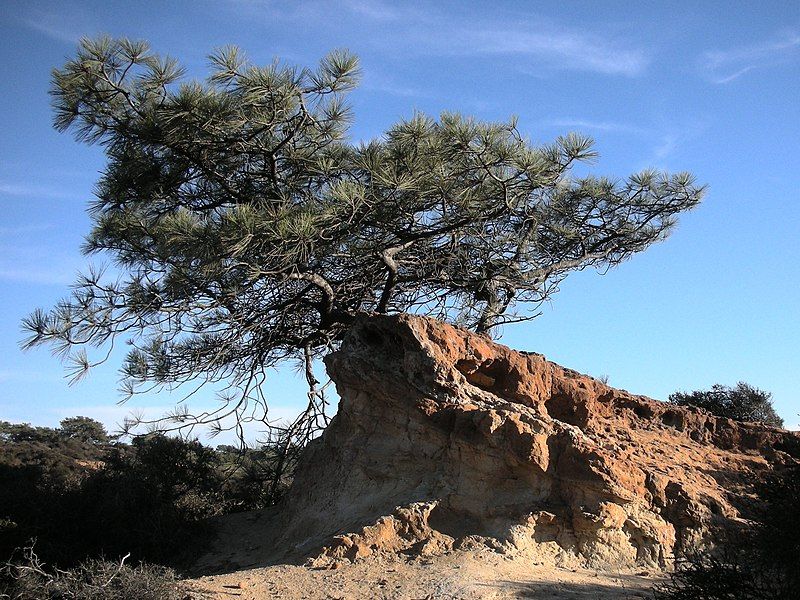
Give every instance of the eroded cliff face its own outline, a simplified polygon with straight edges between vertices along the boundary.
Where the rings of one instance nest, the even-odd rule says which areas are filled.
[[[606,567],[666,566],[672,556],[704,542],[714,528],[736,526],[752,511],[752,486],[772,469],[779,469],[800,457],[800,438],[796,433],[715,417],[698,409],[680,408],[622,391],[550,362],[539,354],[515,352],[484,337],[429,319],[402,315],[362,317],[339,349],[324,361],[341,397],[340,410],[322,437],[310,446],[280,516],[285,526],[272,548],[329,559],[354,559],[385,551],[430,554],[487,545],[502,551],[562,565]]]

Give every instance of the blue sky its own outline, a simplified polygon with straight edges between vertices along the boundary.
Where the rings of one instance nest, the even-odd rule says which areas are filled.
[[[355,111],[354,140],[374,138],[396,121],[418,110],[434,115],[451,109],[489,120],[519,115],[519,128],[537,143],[574,130],[594,135],[601,158],[591,171],[621,177],[645,167],[693,171],[710,189],[704,204],[683,218],[671,238],[603,276],[593,272],[572,274],[536,321],[506,328],[502,341],[512,347],[540,352],[556,362],[596,376],[607,375],[612,385],[664,400],[670,392],[745,381],[773,393],[776,407],[791,428],[800,423],[800,194],[798,190],[800,123],[800,2],[491,2],[383,2],[363,0],[328,2],[214,1],[132,2],[4,2],[0,6],[0,204],[0,419],[53,425],[66,415],[87,414],[112,425],[133,409],[155,417],[177,397],[149,396],[123,407],[115,405],[118,361],[98,369],[84,382],[69,388],[60,365],[45,349],[21,353],[19,320],[37,306],[48,307],[65,294],[76,272],[87,264],[77,249],[90,224],[84,210],[104,161],[100,148],[84,146],[52,129],[48,94],[50,70],[72,56],[78,37],[103,33],[149,40],[156,51],[180,58],[194,78],[206,75],[206,55],[220,45],[237,44],[257,63],[278,58],[309,67],[332,48],[348,47],[360,56],[365,77],[352,99]],[[274,416],[288,415],[302,400],[302,386],[288,373],[277,373],[266,389],[274,404]]]

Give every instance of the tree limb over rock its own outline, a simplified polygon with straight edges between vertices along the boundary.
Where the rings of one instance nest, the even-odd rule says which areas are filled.
[[[85,244],[86,254],[104,253],[120,267],[116,281],[94,271],[78,280],[70,297],[49,311],[37,311],[25,320],[27,347],[46,343],[73,360],[76,378],[92,366],[81,346],[107,346],[120,337],[132,346],[122,368],[126,393],[133,394],[144,387],[230,380],[235,393],[222,409],[199,416],[208,424],[227,414],[243,420],[257,407],[267,408],[259,389],[267,368],[289,361],[305,362],[337,345],[359,312],[419,312],[487,333],[502,323],[534,318],[536,305],[549,298],[569,271],[612,267],[668,235],[678,214],[696,206],[704,192],[691,175],[646,171],[618,181],[603,177],[573,177],[572,165],[595,159],[591,138],[572,133],[545,146],[532,146],[517,129],[516,120],[494,124],[446,112],[437,120],[421,114],[395,124],[379,139],[356,145],[347,140],[351,113],[343,97],[358,84],[358,58],[346,51],[331,52],[313,71],[275,63],[260,68],[232,47],[211,55],[212,72],[206,81],[182,81],[183,70],[175,60],[153,55],[145,42],[103,38],[82,41],[75,57],[53,73],[52,91],[56,128],[103,147],[109,160],[90,210],[94,224]],[[192,419],[186,411],[175,416],[184,422]]]

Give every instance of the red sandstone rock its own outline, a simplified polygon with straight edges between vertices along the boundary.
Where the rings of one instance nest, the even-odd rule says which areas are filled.
[[[323,436],[308,448],[293,487],[277,519],[285,528],[273,547],[301,554],[353,560],[379,552],[437,553],[483,545],[560,564],[622,567],[667,565],[671,556],[704,543],[714,528],[734,526],[748,517],[753,484],[773,469],[779,469],[800,457],[800,436],[792,432],[719,418],[699,409],[681,408],[622,391],[550,362],[538,354],[516,352],[484,337],[426,318],[402,316],[363,316],[337,350],[324,361],[341,397],[340,410]]]

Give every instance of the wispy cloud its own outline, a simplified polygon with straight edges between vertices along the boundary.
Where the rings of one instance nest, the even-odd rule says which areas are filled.
[[[45,34],[46,36],[59,41],[67,42],[73,44],[77,44],[80,39],[81,35],[76,32],[70,31],[48,26],[44,24],[31,21],[26,21],[26,24],[35,30]]]
[[[8,268],[0,267],[0,280],[8,282],[40,285],[63,286],[68,285],[73,282],[75,271],[64,269],[32,268]]]
[[[595,120],[576,118],[558,118],[541,121],[541,125],[545,127],[574,130],[588,133],[597,132],[622,135],[638,138],[650,146],[647,157],[641,164],[641,168],[655,167],[660,168],[666,168],[666,163],[686,143],[696,138],[707,129],[708,124],[702,120],[683,122],[666,122],[656,123],[646,126],[615,121]]]
[[[114,404],[110,400],[108,404],[89,404],[59,407],[52,411],[57,420],[78,415],[90,417],[103,423],[110,432],[117,433],[122,429],[123,422],[128,418],[147,420],[157,420],[171,413],[176,406],[172,404],[150,404],[142,406],[136,406],[132,403]],[[207,427],[198,427],[193,430],[193,434],[205,438],[209,444],[238,444],[238,439],[232,428],[235,421],[231,418],[221,422],[224,431],[217,435],[210,435],[211,430]],[[293,421],[302,410],[302,406],[287,406],[278,405],[270,407],[268,418],[273,425],[285,425]],[[265,425],[258,421],[243,424],[245,437],[251,445],[257,445],[259,440],[264,438]],[[146,431],[146,427],[142,427],[138,432]]]
[[[270,0],[229,0],[228,5],[237,16],[251,19],[256,15],[295,22],[315,22],[341,28],[344,20],[359,28],[369,27],[370,35],[365,42],[374,46],[376,50],[404,56],[453,56],[518,57],[519,61],[513,68],[537,73],[572,70],[612,75],[635,76],[644,72],[651,61],[648,53],[620,35],[610,35],[605,31],[601,33],[573,28],[532,15],[510,19],[497,18],[496,13],[480,12],[467,8],[457,14],[445,12],[432,6],[423,11],[402,3],[392,3],[376,0],[341,0],[334,2],[277,3]]]
[[[610,42],[606,38],[581,31],[553,28],[546,33],[530,31],[534,27],[524,28],[516,26],[503,28],[482,26],[467,29],[450,40],[456,52],[471,55],[515,55],[533,60],[539,68],[562,70],[579,70],[611,75],[635,76],[644,72],[650,61],[643,49],[630,47],[618,42]],[[470,40],[466,44],[462,42],[456,45],[457,40]]]
[[[721,84],[727,83],[736,79],[745,74],[749,72],[755,68],[754,66],[749,66],[738,70],[731,74],[730,75],[718,78],[712,80],[714,83]]]
[[[644,166],[668,169],[670,160],[683,146],[702,135],[708,128],[708,123],[703,120],[685,122],[671,123],[663,127],[653,136],[657,141],[648,160]]]
[[[705,52],[701,57],[700,62],[701,68],[710,81],[717,84],[723,84],[731,82],[756,69],[765,67],[796,59],[800,56],[800,32],[793,30],[781,33],[768,40],[757,43],[724,50],[714,50]]]
[[[407,85],[401,82],[397,82],[383,77],[372,76],[365,79],[362,86],[365,91],[381,93],[399,97],[418,98],[431,97],[430,92],[413,86]]]
[[[677,148],[682,137],[676,132],[669,132],[664,134],[659,142],[653,150],[653,156],[655,160],[659,161],[664,159],[671,155]]]
[[[309,20],[331,22],[331,15],[337,14],[341,17],[354,16],[373,21],[387,22],[405,18],[413,14],[419,14],[413,9],[403,3],[391,3],[379,0],[340,0],[336,1],[322,0],[308,0],[304,2],[285,2],[277,0],[227,0],[227,4],[238,13],[246,12],[249,17],[260,14],[267,16],[271,19],[294,20],[301,19],[308,22]]]
[[[58,381],[59,377],[50,372],[30,370],[10,370],[0,370],[0,383],[14,382],[21,383],[39,383],[47,381]]]
[[[401,17],[403,13],[400,8],[401,4],[393,5],[375,0],[343,0],[342,4],[345,8],[354,13],[370,19],[381,21],[392,21]]]
[[[9,284],[42,285],[65,287],[73,282],[83,263],[82,258],[63,246],[59,236],[42,233],[40,229],[33,230],[35,226],[31,226],[31,230],[27,233],[16,236],[4,236],[0,245],[0,280]]]
[[[15,237],[33,233],[36,233],[49,230],[53,228],[53,223],[40,223],[38,224],[28,224],[16,226],[0,226],[0,236]]]
[[[542,125],[549,127],[566,128],[576,130],[582,130],[597,131],[609,133],[616,133],[639,136],[647,136],[652,135],[652,131],[645,128],[629,124],[609,121],[594,121],[579,119],[563,118],[565,119],[553,119],[542,122]]]
[[[68,12],[35,12],[22,20],[25,25],[51,39],[61,42],[76,44],[82,36],[86,35],[89,28],[80,11],[72,10]]]
[[[169,413],[175,407],[171,405],[160,405],[138,406],[126,403],[121,404],[110,402],[106,404],[83,405],[60,407],[54,410],[59,420],[67,417],[78,416],[86,416],[97,420],[103,423],[110,432],[117,433],[122,429],[122,425],[126,418],[137,418],[151,420],[158,419]]]
[[[61,188],[38,185],[21,184],[0,182],[0,196],[4,195],[8,196],[25,197],[44,199],[79,199],[81,196],[75,192]]]

